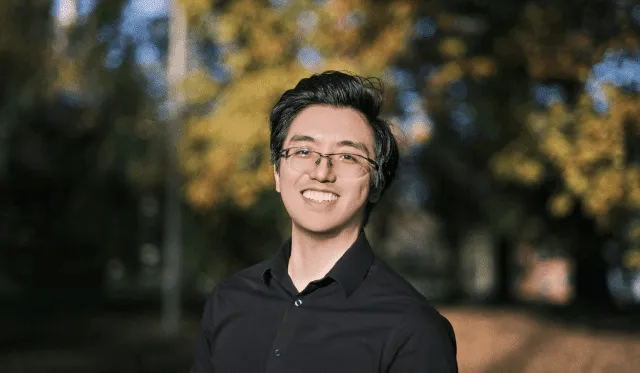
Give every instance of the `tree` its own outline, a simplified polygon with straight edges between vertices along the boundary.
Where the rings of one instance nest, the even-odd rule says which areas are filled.
[[[169,116],[167,123],[167,148],[168,164],[166,198],[165,208],[163,290],[163,327],[168,334],[175,335],[179,330],[181,304],[182,243],[182,226],[180,186],[181,182],[178,167],[178,146],[182,132],[183,97],[180,89],[180,85],[186,73],[187,43],[187,21],[181,4],[177,0],[170,3],[169,49],[167,68],[167,77]]]
[[[140,74],[131,57],[130,44],[116,31],[124,1],[99,2],[90,15],[75,23],[71,22],[62,28],[51,16],[51,2],[31,2],[29,8],[16,1],[2,7],[2,27],[0,108],[2,112],[3,156],[0,189],[5,197],[0,204],[4,224],[0,236],[3,269],[22,285],[27,292],[50,293],[88,290],[92,297],[98,298],[103,287],[105,261],[114,256],[134,257],[137,243],[136,219],[137,215],[136,194],[138,186],[130,170],[133,162],[144,157],[149,142],[151,109]],[[118,66],[105,66],[106,55],[120,45],[123,58]],[[70,299],[82,301],[88,299],[68,294]],[[25,36],[33,40],[23,44]]]
[[[188,200],[195,205],[207,208],[228,198],[241,207],[250,207],[261,190],[271,187],[273,172],[269,164],[268,141],[268,111],[280,94],[311,72],[331,68],[378,76],[389,63],[404,47],[403,40],[407,39],[411,5],[407,2],[395,2],[393,6],[361,1],[327,2],[323,5],[315,5],[310,1],[293,1],[280,6],[263,7],[260,1],[243,0],[223,3],[222,7],[213,9],[215,17],[200,22],[201,36],[219,46],[222,55],[215,69],[223,69],[227,77],[217,79],[203,71],[204,67],[194,70],[186,83],[186,96],[191,99],[191,104],[215,99],[215,108],[204,115],[192,116],[187,125],[183,143],[183,169],[188,177],[187,190]]]
[[[325,69],[347,70],[355,73],[380,76],[405,46],[405,40],[410,36],[411,1],[396,1],[391,4],[358,0],[342,1],[275,1],[266,7],[262,1],[241,0],[215,3],[199,1],[184,1],[193,34],[198,43],[194,53],[198,58],[185,80],[184,93],[191,110],[181,144],[181,167],[186,177],[185,193],[187,201],[198,210],[211,214],[218,223],[233,230],[236,241],[224,243],[227,238],[217,240],[219,246],[232,245],[231,256],[250,262],[265,254],[258,248],[253,254],[243,253],[242,245],[256,247],[256,236],[249,237],[237,233],[250,228],[264,244],[273,243],[273,230],[279,225],[273,221],[274,195],[267,192],[273,189],[273,169],[270,165],[268,115],[271,107],[284,91],[293,87],[300,78]],[[218,55],[211,62],[204,57],[210,54]]]
[[[461,1],[457,2],[430,2],[419,7],[417,26],[423,35],[412,43],[401,65],[413,73],[426,101],[427,110],[433,123],[432,133],[423,153],[422,162],[432,199],[428,206],[446,221],[453,242],[462,231],[475,224],[488,224],[496,234],[514,244],[523,239],[522,234],[533,219],[543,221],[547,232],[562,237],[564,247],[581,263],[603,263],[600,254],[603,241],[613,236],[625,241],[627,226],[637,226],[639,182],[638,178],[638,91],[634,76],[638,39],[638,21],[633,19],[632,2],[547,2],[539,1],[487,3]]]

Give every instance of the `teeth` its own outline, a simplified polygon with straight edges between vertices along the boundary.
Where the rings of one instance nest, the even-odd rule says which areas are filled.
[[[309,190],[307,190],[303,192],[303,196],[306,198],[311,199],[318,202],[327,202],[332,201],[338,198],[338,196],[332,193],[315,191]]]

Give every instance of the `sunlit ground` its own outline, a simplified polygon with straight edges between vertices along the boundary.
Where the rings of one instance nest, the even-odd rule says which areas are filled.
[[[580,323],[554,321],[514,311],[485,310],[466,308],[465,309],[443,310],[453,324],[458,340],[458,357],[460,372],[477,373],[497,373],[501,372],[516,373],[527,373],[560,372],[564,373],[637,372],[640,365],[640,335],[625,331],[609,331],[595,330]],[[612,319],[612,327],[617,322]]]
[[[554,320],[531,313],[514,310],[489,309],[468,306],[440,309],[453,323],[458,339],[458,358],[461,373],[542,373],[547,372],[574,373],[597,373],[601,372],[636,373],[640,364],[640,335],[627,331],[596,330],[577,322]],[[112,311],[90,319],[75,319],[32,326],[25,331],[23,327],[2,323],[3,332],[0,338],[0,373],[50,372],[187,372],[190,361],[197,318],[193,313],[184,323],[181,335],[172,341],[163,338],[158,326],[156,313],[151,312],[131,314]],[[35,344],[22,341],[26,336],[25,332],[29,332],[41,341]]]

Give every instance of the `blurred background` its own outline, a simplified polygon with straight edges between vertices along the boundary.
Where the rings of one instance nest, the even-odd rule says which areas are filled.
[[[436,0],[428,1],[301,0],[3,0],[0,9],[0,371],[10,373],[43,372],[186,372],[191,364],[195,332],[206,296],[221,278],[272,255],[287,236],[290,222],[274,189],[268,150],[268,112],[281,93],[305,76],[331,68],[381,78],[386,86],[385,117],[392,122],[403,151],[399,177],[374,212],[366,231],[377,253],[413,283],[452,322],[457,334],[460,372],[638,372],[640,357],[640,3],[630,0]]]

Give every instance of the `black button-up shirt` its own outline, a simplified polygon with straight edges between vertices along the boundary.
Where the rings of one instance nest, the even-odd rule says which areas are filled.
[[[195,359],[191,373],[237,373],[278,372],[313,373],[317,372],[342,373],[388,372],[393,373],[446,373],[457,372],[455,336],[450,323],[426,302],[425,298],[383,262],[374,255],[363,231],[358,238],[323,279],[311,282],[301,293],[297,291],[287,272],[292,240],[287,240],[273,258],[246,269],[224,280],[216,286],[206,303],[197,342]]]

